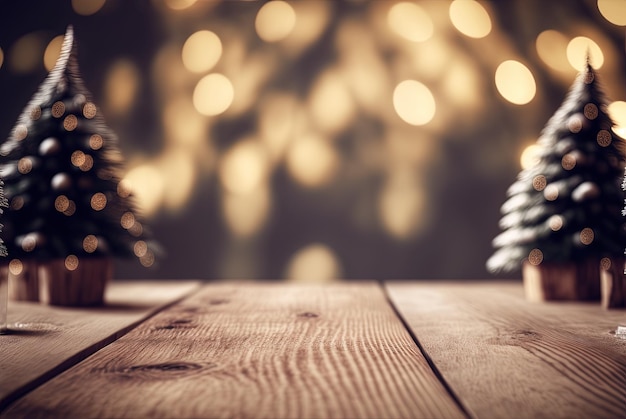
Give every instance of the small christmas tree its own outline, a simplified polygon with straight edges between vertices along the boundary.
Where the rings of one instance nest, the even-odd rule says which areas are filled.
[[[5,214],[7,247],[12,260],[9,264],[13,296],[22,299],[35,299],[61,305],[88,305],[102,303],[105,285],[112,275],[112,257],[137,255],[147,265],[154,256],[144,237],[143,229],[135,214],[129,191],[120,181],[119,172],[122,161],[114,134],[108,129],[99,110],[93,102],[79,74],[73,30],[68,27],[57,63],[19,118],[10,136],[0,147],[0,172],[4,178],[9,207]]]
[[[508,199],[503,205],[500,226],[504,231],[494,239],[493,243],[497,250],[487,262],[487,267],[491,272],[514,271],[522,265],[526,296],[532,300],[571,299],[576,300],[600,299],[600,274],[623,281],[625,231],[621,210],[624,198],[620,183],[624,168],[624,159],[620,149],[624,142],[611,130],[614,124],[607,113],[605,98],[598,84],[597,76],[587,59],[586,67],[578,76],[562,105],[548,122],[537,143],[540,147],[536,164],[520,173],[517,180],[508,190]]]

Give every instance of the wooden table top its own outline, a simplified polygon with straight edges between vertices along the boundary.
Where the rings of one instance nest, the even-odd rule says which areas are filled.
[[[528,303],[524,298],[521,283],[510,281],[459,282],[440,281],[376,282],[340,282],[320,285],[267,282],[138,281],[113,283],[108,290],[105,307],[88,309],[50,307],[38,304],[10,302],[8,318],[13,333],[0,336],[0,417],[140,418],[219,417],[280,418],[434,418],[476,417],[481,418],[626,418],[626,340],[615,336],[617,325],[626,325],[626,310],[603,310],[598,303]]]

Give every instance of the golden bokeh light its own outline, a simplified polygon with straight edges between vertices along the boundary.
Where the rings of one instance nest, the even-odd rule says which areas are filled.
[[[60,118],[65,112],[65,105],[63,101],[57,101],[52,105],[51,110],[51,115],[56,118]]]
[[[589,228],[585,228],[580,232],[579,236],[580,242],[585,245],[589,245],[594,241],[595,235],[593,229]]]
[[[626,101],[614,101],[608,105],[608,112],[615,125],[612,129],[614,132],[622,138],[626,138]]]
[[[64,118],[63,125],[64,129],[68,131],[72,131],[76,129],[78,125],[78,120],[76,116],[72,114],[69,115],[68,115]]]
[[[597,135],[596,138],[598,144],[602,147],[608,147],[612,142],[612,137],[611,133],[607,130],[600,130]]]
[[[385,231],[395,238],[400,239],[406,239],[414,236],[420,229],[426,225],[427,213],[426,191],[417,183],[415,174],[410,169],[398,169],[389,177],[380,194],[378,204],[378,208],[382,224]]]
[[[118,196],[122,198],[126,198],[130,196],[132,193],[132,186],[128,180],[126,179],[121,179],[118,183],[116,190]]]
[[[560,71],[570,70],[570,67],[566,51],[570,40],[562,33],[555,30],[545,30],[538,35],[535,43],[537,52],[542,61],[552,69]]]
[[[53,69],[56,62],[60,54],[61,48],[63,41],[63,36],[56,36],[50,41],[45,49],[43,61],[44,61],[44,65],[47,71],[51,71]]]
[[[213,116],[221,114],[227,110],[231,105],[234,99],[234,89],[230,80],[224,75],[217,73],[212,73],[202,78],[197,84],[193,93],[193,102],[194,106],[199,113],[208,116]]]
[[[258,121],[259,131],[262,140],[271,155],[273,160],[275,161],[282,157],[299,124],[305,117],[305,110],[294,94],[283,92],[277,92],[269,95],[263,100],[259,107]]]
[[[223,217],[227,226],[232,234],[238,237],[245,238],[250,237],[258,233],[266,223],[268,218],[271,207],[271,198],[270,191],[266,184],[244,194],[225,192],[221,201]]]
[[[131,107],[134,103],[138,93],[141,77],[140,73],[135,64],[127,60],[120,60],[112,65],[108,72],[105,83],[105,99],[108,110],[108,112],[119,115],[128,112]]]
[[[68,217],[74,215],[74,212],[75,214],[77,208],[75,203],[73,200],[69,200],[68,203],[67,207],[62,213]]]
[[[539,249],[535,248],[530,251],[528,258],[529,263],[535,266],[536,266],[540,265],[543,261],[544,256],[542,251]]]
[[[474,110],[481,105],[481,98],[482,90],[481,88],[483,81],[475,69],[475,67],[470,61],[460,60],[448,68],[443,77],[443,89],[446,95],[447,100],[451,103],[462,106],[469,110]]]
[[[123,179],[124,184],[128,186],[133,192],[137,205],[141,212],[147,216],[153,214],[159,209],[162,202],[165,191],[162,173],[158,168],[151,164],[146,163],[135,167],[129,170],[126,174]]]
[[[23,157],[18,161],[17,166],[19,173],[23,174],[27,174],[32,170],[33,166],[33,162],[31,158],[29,157]]]
[[[198,0],[164,0],[165,5],[172,10],[174,10],[178,11],[187,9],[194,5],[197,1]],[[156,0],[159,1],[161,0]]]
[[[267,152],[261,143],[255,140],[244,140],[237,143],[233,146],[223,155],[218,168],[221,183],[225,190],[231,193],[238,194],[248,194],[263,184],[267,178],[269,173],[269,157]]]
[[[83,116],[87,119],[92,119],[96,116],[97,112],[97,108],[95,104],[91,102],[87,102],[83,107]]]
[[[330,282],[341,278],[342,269],[339,258],[329,246],[321,243],[312,243],[302,248],[295,252],[287,264],[285,276],[287,280],[295,282]]]
[[[566,51],[568,61],[571,66],[578,71],[582,71],[586,68],[587,58],[588,56],[591,64],[594,69],[600,69],[604,63],[604,55],[598,44],[593,40],[584,36],[579,36],[574,38],[568,43]]]
[[[296,14],[294,8],[287,2],[279,0],[274,0],[266,3],[260,8],[256,16],[255,23],[255,28],[258,35],[263,41],[270,42],[276,42],[285,39],[293,30],[296,25]]]
[[[70,271],[73,271],[77,269],[79,265],[79,260],[77,256],[73,255],[68,255],[65,259],[65,260],[64,264],[66,269]]]
[[[562,157],[561,162],[563,169],[568,171],[574,169],[577,163],[577,159],[573,153],[568,153]]]
[[[327,139],[312,135],[308,135],[297,139],[292,143],[288,150],[286,157],[286,166],[289,173],[297,182],[306,187],[318,187],[327,184],[334,178],[340,164],[340,157],[334,148]]]
[[[80,15],[87,16],[92,15],[98,12],[105,4],[106,0],[71,0],[72,7],[75,12]]]
[[[96,251],[98,247],[99,242],[96,236],[92,235],[87,235],[83,240],[83,250],[88,253],[92,253]]]
[[[16,73],[27,73],[36,70],[38,66],[42,64],[42,59],[45,47],[45,42],[40,33],[31,33],[23,36],[14,43],[8,52],[7,57],[9,67]]]
[[[196,73],[200,73],[208,71],[213,68],[220,58],[222,53],[222,44],[220,39],[214,32],[207,30],[202,30],[196,32],[189,36],[183,45],[182,52],[182,60],[185,67],[190,71]]]
[[[605,257],[601,259],[600,264],[601,269],[606,271],[610,269],[612,264],[611,259],[607,257]]]
[[[120,224],[123,228],[128,230],[128,229],[132,228],[135,223],[135,217],[133,213],[131,212],[125,212],[122,216],[120,220]]]
[[[430,38],[434,32],[434,27],[433,22],[428,14],[422,7],[415,3],[407,2],[401,2],[393,5],[389,10],[387,16],[387,21],[391,29],[400,36],[408,40],[415,42],[422,42]]]
[[[310,105],[310,112],[317,128],[323,131],[331,133],[340,131],[343,128],[351,121],[355,114],[355,106],[347,86],[337,71],[327,71],[320,75],[311,90],[309,101]]]
[[[621,26],[626,26],[626,0],[597,0],[597,5],[598,9],[604,18],[608,21],[616,25]]]
[[[20,275],[23,271],[23,263],[18,259],[12,259],[9,263],[9,272],[13,275]]]
[[[156,259],[154,254],[152,251],[148,250],[145,255],[140,257],[139,260],[142,266],[149,268],[150,267],[154,265]]]
[[[148,252],[148,246],[146,242],[142,240],[139,240],[134,244],[133,249],[134,255],[140,258],[145,256]]]
[[[599,113],[598,106],[593,103],[588,103],[584,106],[583,111],[583,113],[586,118],[590,120],[593,120],[598,117]]]
[[[104,141],[101,135],[97,134],[94,134],[90,136],[89,141],[89,145],[92,150],[99,150],[104,145]]]
[[[86,157],[85,153],[79,150],[77,150],[72,153],[70,158],[71,162],[74,166],[79,167],[84,164],[85,164],[86,158]]]
[[[135,222],[129,229],[127,229],[130,234],[135,237],[140,237],[143,233],[143,226],[140,222],[136,221]]]
[[[93,194],[90,201],[91,208],[96,211],[100,211],[104,209],[106,207],[107,203],[107,199],[105,194],[100,192]]]
[[[536,191],[543,191],[547,185],[547,180],[545,176],[543,175],[538,175],[534,177],[532,181],[533,187]]]
[[[452,23],[457,30],[468,37],[477,38],[482,38],[486,36],[491,32],[492,26],[490,17],[486,9],[479,2],[472,0],[455,0],[450,4],[449,11],[449,16]]]
[[[67,196],[63,195],[59,195],[55,200],[54,204],[55,208],[57,211],[62,213],[68,210],[70,206],[70,201]]]
[[[178,148],[173,150],[166,150],[159,160],[159,169],[164,180],[164,187],[168,192],[164,194],[162,203],[163,207],[171,212],[184,209],[186,203],[193,194],[197,173],[195,161],[198,157],[198,152],[193,149]]]
[[[18,141],[21,141],[25,139],[28,135],[28,128],[27,126],[22,124],[18,124],[15,128],[13,134],[13,138]]]
[[[430,90],[423,84],[414,80],[405,80],[398,84],[394,90],[393,95],[393,103],[395,111],[401,119],[409,124],[418,126],[426,124],[432,120],[436,111],[436,105],[434,97]]]
[[[535,80],[531,72],[525,65],[518,61],[514,60],[508,60],[501,63],[496,70],[495,77],[495,83],[498,91],[505,100],[517,105],[523,105],[529,103],[535,97],[536,91],[536,85]]]
[[[332,10],[333,5],[329,2],[319,1],[298,1],[288,3],[292,6],[297,18],[297,23],[287,37],[281,42],[281,46],[290,53],[298,53],[316,41],[322,35],[328,24],[331,18]]]
[[[185,147],[194,149],[206,141],[206,132],[207,122],[205,118],[196,111],[190,97],[186,96],[181,96],[165,104],[163,111],[163,117],[162,121],[167,140],[177,147]]]

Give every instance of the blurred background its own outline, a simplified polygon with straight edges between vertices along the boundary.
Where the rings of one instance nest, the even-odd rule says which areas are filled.
[[[365,279],[472,279],[492,277],[485,269],[508,186],[533,158],[533,146],[545,124],[560,105],[588,53],[606,93],[616,132],[626,138],[626,0],[394,1],[344,1],[74,0],[19,0],[0,3],[0,134],[5,137],[57,58],[66,26],[74,25],[81,75],[110,127],[117,133],[126,162],[124,178],[131,184],[145,218],[166,253],[148,268],[135,260],[117,262],[117,278],[283,279],[298,280]]]

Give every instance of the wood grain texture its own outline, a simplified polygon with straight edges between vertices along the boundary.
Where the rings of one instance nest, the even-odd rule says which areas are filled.
[[[626,341],[613,336],[617,325],[626,323],[626,311],[605,311],[596,303],[567,302],[533,303],[525,300],[521,283],[513,282],[457,283],[415,282],[408,283],[392,282],[386,286],[390,298],[413,331],[420,344],[465,406],[476,416],[490,418],[626,418]]]
[[[163,306],[174,302],[200,286],[199,281],[155,282],[123,282],[113,281],[107,289],[106,304],[97,308],[63,308],[28,302],[9,302],[8,311],[9,334],[0,335],[0,411],[15,399],[88,356],[125,333],[138,322],[146,318]]]
[[[12,417],[56,416],[61,417],[182,417],[325,418],[464,417],[463,413],[435,376],[413,340],[388,303],[381,287],[374,283],[317,285],[264,283],[221,283],[208,285],[198,293],[151,318],[120,339],[15,403],[5,414]]]

